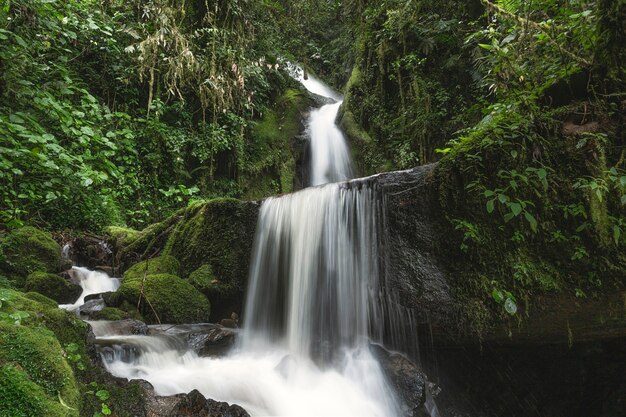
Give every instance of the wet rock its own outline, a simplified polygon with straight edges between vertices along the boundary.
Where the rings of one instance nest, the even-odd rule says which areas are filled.
[[[99,266],[113,266],[113,252],[112,248],[103,238],[89,235],[86,235],[76,238],[68,244],[70,245],[69,255],[76,265],[94,269]]]
[[[228,328],[215,325],[216,326],[203,332],[194,332],[189,334],[187,339],[191,349],[195,350],[199,356],[218,356],[226,354],[235,344],[236,332]]]
[[[112,267],[113,266],[99,265],[94,268],[95,270],[100,271],[105,273],[111,277],[114,277],[116,274],[116,268]]]
[[[88,301],[102,299],[101,295],[99,294],[90,294],[86,296],[85,295],[84,301],[86,302]]]
[[[220,402],[209,399],[205,399],[199,391],[195,390],[184,396],[181,396],[180,400],[172,409],[170,416],[175,417],[251,417],[242,407],[236,405],[230,405],[225,402]]]
[[[104,332],[108,334],[123,335],[147,335],[149,331],[148,325],[140,321],[131,319],[127,319],[116,321],[105,322],[107,323],[97,322],[91,324],[95,329],[96,333]]]
[[[224,327],[234,329],[234,328],[238,328],[238,322],[232,319],[223,319],[220,321],[220,325]]]
[[[89,316],[94,313],[102,310],[106,306],[104,300],[98,298],[87,301],[81,306],[77,309],[77,313],[81,316]]]
[[[403,415],[411,417],[420,417],[425,416],[426,391],[427,377],[416,365],[403,355],[396,353],[389,352],[380,345],[369,345],[374,356],[378,359],[383,371],[390,382],[402,403],[402,409]]]

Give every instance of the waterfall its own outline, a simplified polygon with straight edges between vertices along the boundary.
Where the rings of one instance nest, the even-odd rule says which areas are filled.
[[[321,356],[326,360],[333,354],[344,348],[353,348],[367,341],[373,310],[370,301],[376,299],[378,287],[378,275],[376,231],[376,192],[363,184],[344,183],[307,189],[291,195],[266,200],[261,208],[252,263],[245,318],[246,330],[243,342],[253,344],[273,344],[279,339],[289,351],[300,356]]]
[[[352,178],[353,173],[349,151],[345,137],[335,122],[343,100],[342,96],[311,75],[304,79],[303,70],[296,70],[295,76],[309,91],[325,98],[332,102],[310,112],[306,123],[308,136],[311,162],[309,183],[313,186],[342,181]]]
[[[342,97],[314,78],[302,79],[302,83],[313,93],[324,96],[333,102],[311,112],[308,123],[311,155],[310,183],[316,185],[293,194],[267,199],[261,207],[256,233],[240,343],[228,356],[219,358],[200,357],[192,350],[182,352],[154,336],[116,336],[106,334],[98,339],[113,344],[104,357],[107,368],[118,377],[145,379],[151,383],[159,395],[172,395],[197,389],[207,397],[241,405],[253,416],[354,416],[393,417],[400,414],[399,402],[379,363],[370,352],[370,342],[381,342],[385,334],[384,299],[379,281],[379,235],[382,200],[369,180],[343,181],[353,177],[348,148],[343,135],[334,123]]]

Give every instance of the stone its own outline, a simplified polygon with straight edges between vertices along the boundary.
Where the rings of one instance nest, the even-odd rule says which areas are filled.
[[[225,402],[220,402],[210,399],[206,400],[199,391],[195,390],[186,395],[181,397],[180,401],[173,408],[170,415],[173,417],[251,417],[242,407],[236,405],[230,405]]]
[[[25,281],[24,290],[37,292],[56,301],[58,304],[70,304],[75,302],[79,297],[82,292],[82,288],[59,275],[43,272],[34,272],[29,274]]]
[[[401,403],[403,415],[413,417],[422,416],[424,412],[424,407],[426,400],[426,391],[427,377],[415,364],[406,357],[398,353],[393,353],[388,351],[379,345],[371,344],[370,349],[373,354],[378,360],[382,368],[384,373],[393,387]]]
[[[231,329],[215,325],[215,327],[213,327],[204,332],[195,332],[191,333],[186,337],[191,348],[196,351],[199,356],[220,356],[225,354],[235,345],[236,333]]]

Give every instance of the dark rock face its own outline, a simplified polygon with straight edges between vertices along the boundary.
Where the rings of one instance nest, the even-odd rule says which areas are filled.
[[[383,281],[388,291],[396,295],[397,301],[405,307],[421,311],[421,321],[429,320],[432,325],[453,328],[454,318],[454,303],[445,266],[445,236],[449,227],[441,215],[436,190],[433,184],[434,165],[427,165],[410,170],[385,174],[374,177],[376,184],[382,189],[384,217],[382,243],[384,260]]]
[[[217,324],[185,324],[174,326],[165,325],[159,326],[150,326],[148,334],[153,335],[161,335],[178,340],[189,349],[193,350],[200,356],[221,356],[226,354],[235,344],[237,336],[237,330],[223,327]]]
[[[403,355],[389,352],[379,345],[370,345],[370,349],[379,362],[386,376],[390,382],[402,403],[402,412],[404,416],[411,417],[421,417],[425,415],[426,389],[427,379],[424,373],[420,371],[416,365]]]
[[[108,329],[111,334],[122,335],[147,335],[149,330],[148,326],[144,323],[140,321],[131,319],[124,319],[126,320],[121,320],[110,322],[107,325]]]
[[[94,313],[102,310],[106,305],[104,301],[100,298],[96,298],[85,302],[84,304],[77,309],[78,314],[82,316],[89,316]]]
[[[175,417],[251,417],[244,409],[237,405],[230,405],[224,402],[219,402],[209,399],[205,399],[196,389],[188,394],[182,397],[172,410],[170,416]]]
[[[105,239],[94,236],[86,235],[76,238],[70,242],[69,258],[78,266],[83,266],[91,269],[95,269],[99,268],[105,272],[109,273],[109,267],[113,273],[113,248],[107,243]]]
[[[219,326],[218,326],[201,333],[190,333],[188,336],[188,340],[191,348],[195,350],[199,356],[218,356],[226,354],[235,344],[236,334],[233,330]]]
[[[225,402],[220,402],[210,399],[206,399],[199,391],[194,390],[187,394],[181,394],[170,396],[156,396],[153,388],[147,381],[138,381],[142,384],[144,396],[146,398],[145,417],[250,417],[248,413],[241,407],[237,405],[230,405]]]

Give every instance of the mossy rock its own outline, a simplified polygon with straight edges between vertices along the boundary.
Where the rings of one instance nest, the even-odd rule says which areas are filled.
[[[124,280],[142,280],[145,275],[165,274],[178,275],[180,271],[180,264],[176,258],[168,255],[166,255],[157,257],[135,264],[124,273]]]
[[[133,229],[115,226],[111,226],[105,229],[106,234],[111,237],[115,244],[120,243],[129,243],[137,239],[141,234],[141,232]]]
[[[113,305],[122,308],[128,308],[128,306],[136,306],[141,295],[140,310],[147,324],[153,324],[158,322],[175,324],[204,322],[208,321],[210,313],[210,304],[206,297],[188,282],[175,275],[169,274],[157,274],[155,275],[147,275],[143,285],[143,294],[141,293],[142,279],[125,279],[116,293],[111,294],[109,300]]]
[[[33,291],[46,296],[60,304],[70,304],[75,302],[79,297],[82,292],[82,288],[80,286],[76,285],[56,274],[37,271],[29,274],[25,281],[24,290],[27,291]]]
[[[73,411],[69,410],[60,403],[57,398],[54,398],[47,394],[43,388],[32,381],[29,374],[18,365],[6,364],[0,368],[0,417],[37,417],[41,416],[58,417],[65,417],[77,414]]]
[[[89,326],[75,315],[65,310],[58,308],[58,304],[53,300],[41,294],[35,292],[23,293],[18,291],[7,289],[0,289],[0,297],[4,299],[1,311],[8,313],[12,311],[22,311],[26,312],[30,315],[22,321],[23,326],[30,326],[45,327],[52,331],[62,346],[72,343],[78,344],[79,348],[79,354],[86,356],[88,351],[87,340],[87,334]]]
[[[217,280],[210,265],[208,264],[204,264],[190,274],[188,280],[195,288],[202,292],[206,291],[211,288],[213,284]]]
[[[90,315],[90,320],[103,320],[114,321],[123,320],[131,318],[132,314],[128,312],[118,308],[110,307],[106,307],[101,310],[95,312]]]
[[[25,401],[38,407],[52,406],[53,413],[46,409],[46,413],[32,415],[78,416],[78,412],[80,405],[80,393],[72,370],[65,358],[66,354],[52,332],[43,328],[0,324],[0,362],[4,364],[2,372],[8,379],[2,378],[2,384],[7,385],[6,389],[0,391],[0,396],[8,396],[0,401],[1,407],[17,407],[11,415],[29,415],[30,409],[21,407]],[[33,394],[22,400],[14,397],[22,392],[26,387],[33,388]],[[40,389],[31,385],[27,380],[37,385]],[[61,398],[67,407],[60,405]],[[58,403],[61,407],[54,406],[50,403]]]
[[[0,268],[17,276],[23,279],[29,274],[36,271],[51,272],[59,272],[63,264],[61,252],[61,247],[52,238],[50,234],[42,230],[32,227],[23,227],[14,231],[5,237],[0,245],[1,261]],[[18,280],[17,285],[24,284]]]

